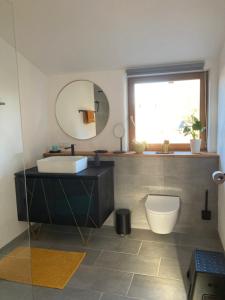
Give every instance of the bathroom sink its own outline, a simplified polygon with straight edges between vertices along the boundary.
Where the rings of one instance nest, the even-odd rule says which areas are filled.
[[[87,164],[88,158],[84,156],[55,156],[46,158],[38,160],[37,161],[37,167],[39,172],[44,173],[77,173],[87,168]]]

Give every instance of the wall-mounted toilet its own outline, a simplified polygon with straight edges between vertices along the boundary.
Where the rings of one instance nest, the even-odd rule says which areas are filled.
[[[176,196],[158,195],[148,195],[147,199],[145,203],[146,213],[149,225],[152,231],[159,234],[167,234],[171,233],[176,223],[178,215],[180,204],[180,198]]]

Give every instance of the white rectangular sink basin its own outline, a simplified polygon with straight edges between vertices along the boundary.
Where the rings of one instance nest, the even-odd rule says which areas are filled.
[[[37,164],[38,172],[47,173],[77,173],[87,168],[87,164],[88,158],[84,156],[54,156],[46,158],[38,160],[37,159]]]

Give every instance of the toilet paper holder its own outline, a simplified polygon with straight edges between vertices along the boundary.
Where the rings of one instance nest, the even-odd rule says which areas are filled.
[[[213,181],[217,184],[221,184],[225,182],[225,173],[221,171],[215,171],[212,175],[212,177]]]

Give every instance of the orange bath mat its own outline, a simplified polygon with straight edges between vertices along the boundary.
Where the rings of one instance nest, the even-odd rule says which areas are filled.
[[[87,253],[81,252],[71,252],[36,248],[18,247],[0,260],[0,279],[22,283],[52,288],[63,289],[76,271]]]

